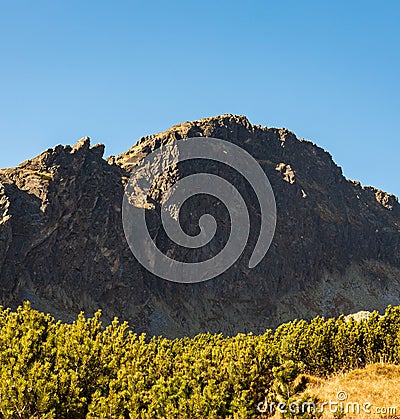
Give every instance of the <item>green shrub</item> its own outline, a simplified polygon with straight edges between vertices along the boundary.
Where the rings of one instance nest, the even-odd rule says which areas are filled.
[[[369,318],[358,321],[342,317],[325,320],[319,316],[310,322],[296,320],[282,325],[274,331],[268,329],[263,335],[242,334],[232,337],[208,334],[201,334],[195,337],[170,340],[160,337],[147,338],[144,334],[138,335],[116,319],[107,327],[103,326],[100,312],[88,319],[81,313],[73,324],[58,323],[50,316],[32,309],[28,302],[14,311],[0,308],[0,418],[261,418],[256,406],[272,393],[281,401],[287,395],[287,401],[298,399],[305,383],[297,380],[300,366],[305,373],[324,376],[382,360],[398,364],[400,357],[400,307],[388,307],[383,317],[374,312]]]

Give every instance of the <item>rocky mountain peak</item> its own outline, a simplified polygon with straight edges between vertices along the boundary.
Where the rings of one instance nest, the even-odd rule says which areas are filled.
[[[68,321],[82,310],[89,314],[102,307],[106,320],[116,316],[129,321],[137,330],[171,337],[208,331],[230,334],[249,331],[258,332],[292,318],[310,318],[318,314],[328,316],[383,308],[390,304],[400,304],[400,206],[395,196],[344,178],[341,168],[336,165],[330,154],[311,142],[297,137],[289,130],[252,125],[246,117],[229,114],[178,124],[163,132],[142,138],[126,152],[105,161],[103,144],[91,145],[89,137],[84,137],[72,146],[55,146],[13,168],[0,170],[0,296],[2,305],[15,307],[28,298],[34,307]],[[191,137],[215,137],[237,144],[253,156],[267,175],[274,191],[277,208],[277,227],[270,250],[256,269],[249,269],[247,261],[258,233],[258,204],[255,196],[242,176],[224,168],[211,165],[180,165],[157,181],[152,192],[153,206],[147,210],[148,225],[159,247],[180,260],[189,256],[178,246],[172,245],[162,228],[159,212],[160,203],[172,182],[198,170],[207,170],[224,178],[236,186],[246,203],[252,223],[249,242],[237,263],[217,278],[198,284],[177,284],[157,278],[141,267],[130,251],[122,229],[121,212],[124,184],[137,163],[161,145]],[[199,216],[210,209],[220,227],[214,239],[201,250],[201,258],[207,258],[223,247],[229,228],[223,208],[214,200],[204,197],[188,204],[179,219],[188,231],[196,231]]]

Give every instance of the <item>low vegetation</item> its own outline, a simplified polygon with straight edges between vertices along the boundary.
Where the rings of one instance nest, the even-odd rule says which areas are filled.
[[[232,337],[204,334],[195,337],[171,340],[161,337],[148,338],[144,335],[138,335],[116,319],[106,327],[102,325],[100,312],[88,319],[81,313],[73,324],[57,322],[50,316],[33,310],[27,302],[16,311],[0,309],[0,418],[254,418],[278,415],[285,417],[319,417],[319,412],[289,413],[274,410],[262,412],[260,403],[323,400],[343,391],[354,397],[367,397],[346,384],[349,376],[352,381],[368,382],[369,373],[383,379],[399,380],[398,365],[400,358],[400,307],[388,307],[383,317],[375,312],[368,318],[357,321],[352,318],[325,319],[318,317],[309,322],[301,320],[284,324],[274,331],[268,329],[263,335],[242,334]],[[394,365],[382,367],[374,364],[383,360]],[[389,400],[378,403],[393,406],[398,400]],[[375,386],[370,383],[371,401]],[[398,388],[398,381],[393,381],[393,389]]]
[[[53,180],[53,175],[52,173],[44,172],[35,171],[34,170],[33,175],[38,177],[42,179],[43,180]]]

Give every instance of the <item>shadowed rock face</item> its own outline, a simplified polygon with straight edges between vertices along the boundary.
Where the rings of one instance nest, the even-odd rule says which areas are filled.
[[[82,310],[89,314],[101,307],[107,322],[115,316],[128,321],[136,331],[173,337],[209,331],[229,334],[251,331],[256,333],[293,318],[309,318],[318,314],[328,316],[364,310],[382,309],[389,304],[400,304],[400,206],[396,197],[346,179],[329,154],[310,142],[297,138],[288,130],[252,126],[245,117],[224,115],[175,126],[163,133],[143,138],[124,154],[104,160],[102,145],[91,146],[87,137],[71,147],[56,146],[14,168],[0,170],[0,292],[2,305],[14,307],[28,298],[36,309],[47,311],[64,320],[70,321]],[[199,284],[178,284],[156,278],[139,265],[130,251],[123,233],[121,214],[124,186],[132,170],[139,161],[162,144],[169,144],[178,139],[198,136],[216,137],[239,145],[257,159],[272,184],[277,204],[277,228],[271,248],[260,264],[253,269],[248,269],[248,261],[258,235],[259,223],[259,206],[254,193],[242,176],[226,166],[202,161],[180,163],[155,183],[150,197],[155,207],[147,213],[148,226],[160,249],[179,260],[208,259],[222,249],[229,233],[226,208],[215,198],[204,196],[192,198],[182,207],[181,226],[190,234],[196,234],[198,218],[205,213],[213,214],[219,225],[214,239],[195,255],[171,243],[162,228],[159,215],[159,203],[172,183],[190,173],[207,171],[223,177],[236,186],[246,202],[252,220],[248,245],[236,264],[217,278]]]

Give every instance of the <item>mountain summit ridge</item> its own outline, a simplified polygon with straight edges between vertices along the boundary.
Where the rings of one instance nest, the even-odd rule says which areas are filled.
[[[294,133],[284,128],[269,128],[251,124],[246,117],[227,114],[176,125],[160,133],[143,137],[124,153],[104,159],[104,144],[90,145],[89,137],[84,137],[72,146],[55,146],[15,167],[0,170],[0,303],[14,308],[27,298],[34,307],[69,322],[82,310],[89,314],[101,308],[107,321],[115,316],[128,321],[138,331],[173,337],[210,331],[228,334],[251,331],[256,332],[294,318],[310,318],[316,315],[330,316],[364,310],[383,309],[389,304],[400,304],[400,206],[396,196],[345,178],[329,153],[310,141],[297,138]],[[240,145],[257,160],[267,175],[274,190],[277,206],[277,228],[271,248],[259,266],[251,270],[245,265],[257,234],[257,201],[242,176],[211,164],[201,166],[180,164],[167,175],[162,175],[151,191],[156,210],[148,212],[149,228],[157,232],[157,244],[178,258],[184,257],[180,249],[170,244],[162,231],[159,216],[159,203],[172,183],[197,169],[215,172],[235,184],[248,205],[252,224],[248,246],[236,265],[215,279],[199,284],[176,284],[155,277],[141,267],[130,251],[123,233],[121,218],[122,199],[126,182],[138,162],[161,145],[190,137],[214,137]],[[212,243],[202,251],[204,258],[222,247],[228,231],[224,221],[226,215],[213,199],[203,198],[200,203],[212,212],[221,227]],[[199,203],[189,202],[181,221],[188,230],[195,227],[189,213],[200,216]]]

